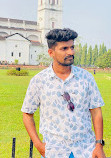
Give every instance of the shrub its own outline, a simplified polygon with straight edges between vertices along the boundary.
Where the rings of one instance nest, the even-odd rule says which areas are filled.
[[[20,71],[13,69],[9,70],[7,72],[8,75],[15,76],[28,76],[29,72],[26,70],[22,70]]]
[[[17,65],[18,64],[18,60],[16,58],[15,60],[15,64]]]

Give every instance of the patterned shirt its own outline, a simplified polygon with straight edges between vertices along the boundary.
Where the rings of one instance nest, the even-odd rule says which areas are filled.
[[[39,131],[43,136],[45,141],[47,141],[47,146],[51,144],[51,139],[49,139],[50,135],[52,139],[53,135],[55,139],[56,140],[58,140],[55,138],[59,138],[65,141],[74,142],[76,143],[82,141],[90,142],[88,143],[94,142],[94,134],[92,130],[90,109],[92,109],[103,106],[104,104],[96,83],[93,76],[87,71],[81,68],[75,66],[71,66],[71,72],[68,78],[64,81],[58,77],[56,75],[53,70],[52,65],[45,69],[33,77],[30,82],[21,111],[27,113],[31,114],[35,112],[38,107],[40,107],[40,122]],[[69,93],[71,102],[74,104],[74,111],[72,111],[68,110],[67,106],[68,102],[63,98],[64,91]],[[55,144],[54,140],[52,140],[53,144],[57,145],[55,140]],[[49,158],[48,155],[47,158]]]

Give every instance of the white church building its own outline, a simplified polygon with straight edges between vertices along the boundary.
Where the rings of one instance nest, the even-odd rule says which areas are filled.
[[[39,62],[36,57],[42,53],[47,53],[47,44],[45,38],[46,33],[50,30],[56,28],[62,28],[62,0],[38,0],[38,18],[37,22],[35,21],[31,21],[15,19],[5,18],[0,17],[0,64],[2,63],[6,63],[10,64],[15,63],[15,60],[18,60],[18,64],[33,65],[37,65],[40,63]]]

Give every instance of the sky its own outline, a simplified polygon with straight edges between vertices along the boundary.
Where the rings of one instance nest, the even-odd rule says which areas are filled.
[[[111,49],[111,0],[63,0],[63,27],[66,28],[70,28],[74,30],[78,33],[79,39],[83,46],[86,42],[87,43],[89,47],[90,44],[93,48],[94,47],[96,43],[98,46],[104,42],[105,46],[106,44],[107,49]],[[18,19],[24,20],[37,21],[37,10],[38,0],[0,0],[0,17]]]

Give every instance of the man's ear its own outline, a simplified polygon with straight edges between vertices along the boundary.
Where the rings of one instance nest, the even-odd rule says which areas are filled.
[[[48,53],[51,58],[53,58],[54,52],[54,50],[52,49],[48,49]]]

